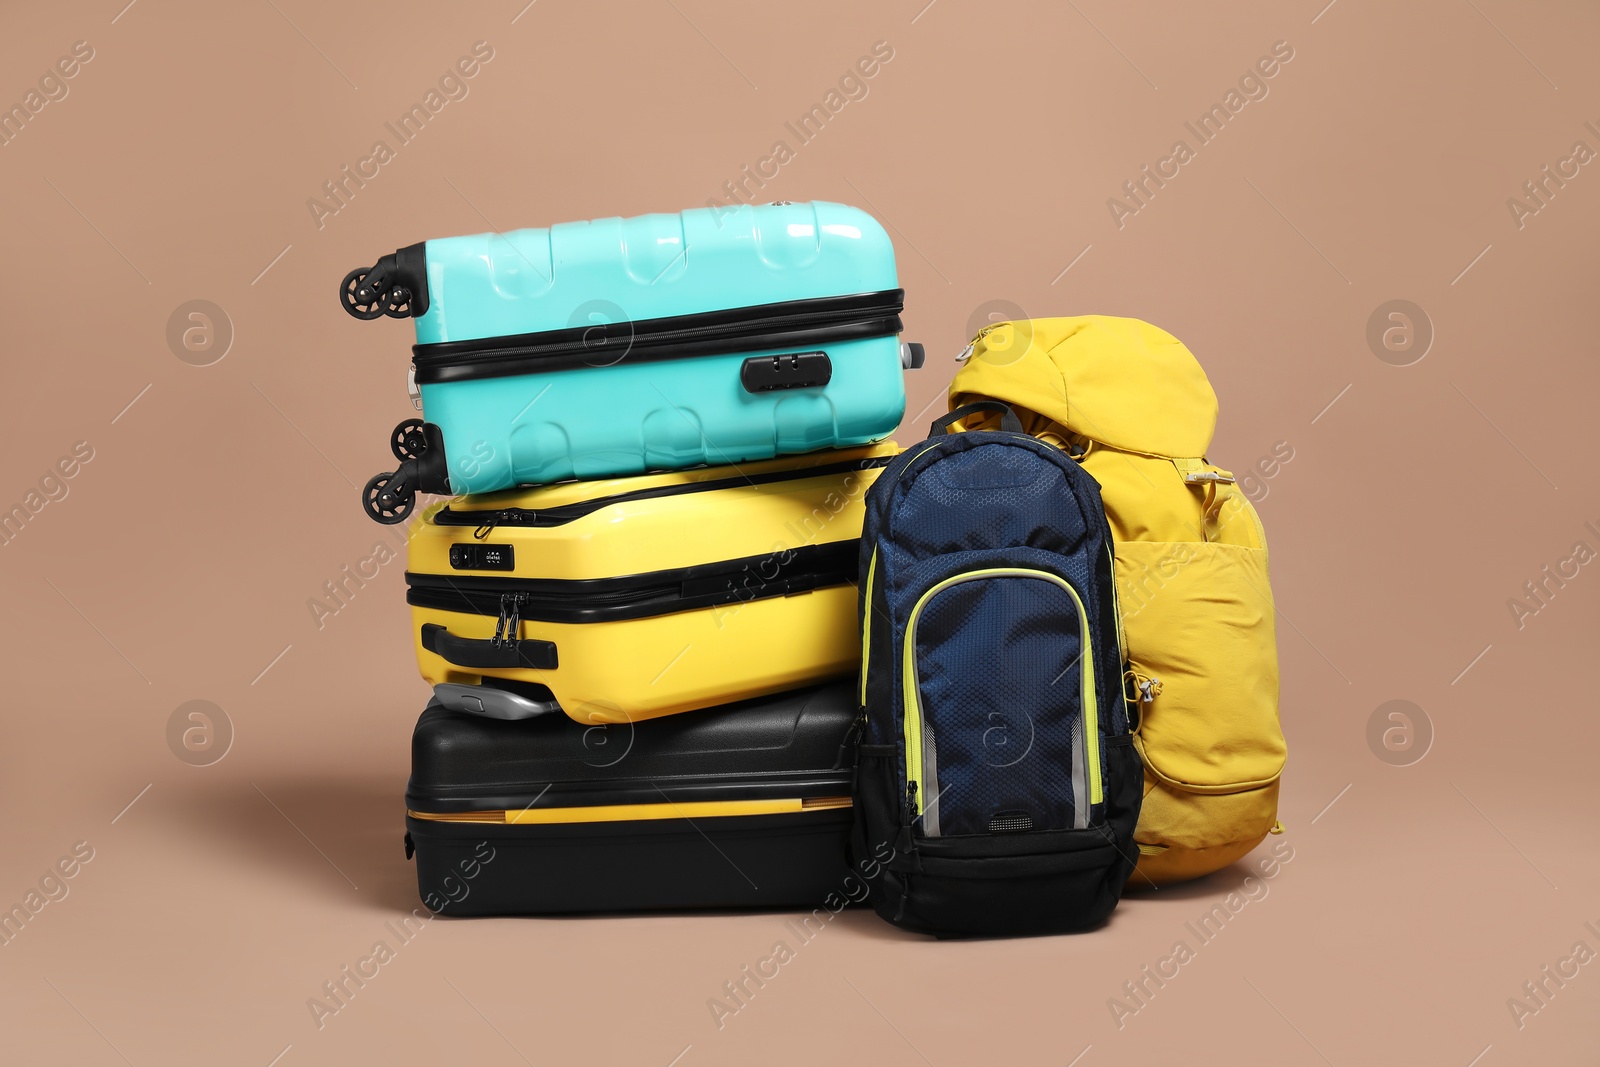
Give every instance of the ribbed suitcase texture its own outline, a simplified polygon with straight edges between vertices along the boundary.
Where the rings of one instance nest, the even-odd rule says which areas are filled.
[[[430,909],[456,915],[537,914],[629,910],[773,907],[815,907],[850,890],[848,844],[855,705],[850,683],[797,691],[646,723],[585,727],[557,715],[521,722],[505,722],[428,707],[413,734],[413,769],[406,796],[408,850],[415,849],[421,898]]]
[[[853,674],[860,662],[855,613],[856,557],[865,492],[898,447],[888,443],[748,464],[557,486],[460,500],[427,512],[410,538],[408,581],[418,665],[429,684],[506,686],[528,700],[553,703],[582,724],[636,721],[781,691]]]
[[[707,209],[434,240],[407,248],[347,277],[341,297],[354,315],[415,315],[414,373],[426,422],[396,428],[401,469],[374,479],[363,494],[370,515],[382,521],[402,521],[416,492],[480,493],[571,478],[601,478],[708,463],[725,464],[880,440],[893,431],[904,412],[898,285],[892,246],[881,225],[859,209],[818,202]]]

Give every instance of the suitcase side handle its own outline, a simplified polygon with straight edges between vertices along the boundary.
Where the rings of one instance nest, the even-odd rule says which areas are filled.
[[[420,633],[422,647],[456,666],[467,668],[553,670],[558,667],[557,647],[554,642],[532,639],[501,640],[497,643],[491,639],[471,639],[452,634],[444,625],[428,623],[422,625]]]

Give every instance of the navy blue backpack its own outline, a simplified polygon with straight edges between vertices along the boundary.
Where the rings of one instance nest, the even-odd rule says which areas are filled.
[[[1143,772],[1131,740],[1111,564],[1111,539],[1097,484],[1067,452],[1024,434],[1015,415],[1003,404],[984,402],[960,408],[933,423],[929,439],[893,460],[869,491],[861,546],[862,710],[852,847],[860,870],[873,872],[870,901],[881,916],[898,926],[947,937],[1064,932],[1096,926],[1113,910],[1138,856],[1133,837],[1142,795]],[[946,432],[953,423],[977,410],[1003,410],[1002,431]]]

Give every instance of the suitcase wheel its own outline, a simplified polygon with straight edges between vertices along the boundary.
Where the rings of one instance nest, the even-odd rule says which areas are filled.
[[[427,448],[427,440],[423,430],[423,422],[419,419],[407,419],[396,426],[391,437],[391,450],[394,456],[401,461],[420,458]]]
[[[341,303],[345,310],[355,318],[363,320],[375,319],[383,314],[388,304],[387,293],[379,292],[373,284],[368,284],[369,268],[358,268],[348,273],[341,284]],[[382,283],[382,276],[373,279],[373,283]]]
[[[409,318],[412,314],[412,294],[410,289],[403,286],[396,286],[390,290],[384,298],[383,309],[383,314],[396,318]]]
[[[372,266],[355,269],[348,273],[341,284],[341,304],[350,315],[367,321],[383,315],[396,318],[408,318],[425,314],[428,309],[428,293],[424,243],[418,243],[381,258]]]
[[[375,476],[367,482],[362,491],[362,501],[365,512],[375,521],[387,525],[402,523],[410,513],[415,503],[415,490],[403,480],[396,480],[396,472],[387,472]]]

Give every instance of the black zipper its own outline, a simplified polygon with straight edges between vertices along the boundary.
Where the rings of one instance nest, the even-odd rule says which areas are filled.
[[[913,827],[917,816],[916,805],[917,782],[908,782],[904,803],[904,816],[896,834],[894,850],[900,857],[914,857],[916,853],[916,845],[913,836]],[[903,917],[909,894],[909,884],[904,882],[898,915]]]
[[[903,289],[852,295],[799,300],[643,320],[412,346],[418,385],[513,375],[689,357],[797,348],[893,335],[900,332]]]
[[[422,608],[498,617],[502,633],[514,609],[519,622],[591,623],[650,617],[699,608],[803,593],[825,587],[855,583],[860,540],[850,539],[691,567],[598,579],[541,579],[406,573],[408,604]]]
[[[526,594],[518,592],[501,594],[498,618],[496,628],[490,643],[497,648],[513,644],[519,639],[521,622],[521,607],[527,600]]]
[[[887,455],[835,464],[655,487],[601,497],[545,509],[511,508],[475,511],[458,511],[448,506],[435,513],[431,522],[443,526],[476,526],[474,538],[482,540],[497,526],[528,528],[547,528],[565,524],[614,504],[699,492],[766,484],[881,468],[891,462],[896,456]]]

